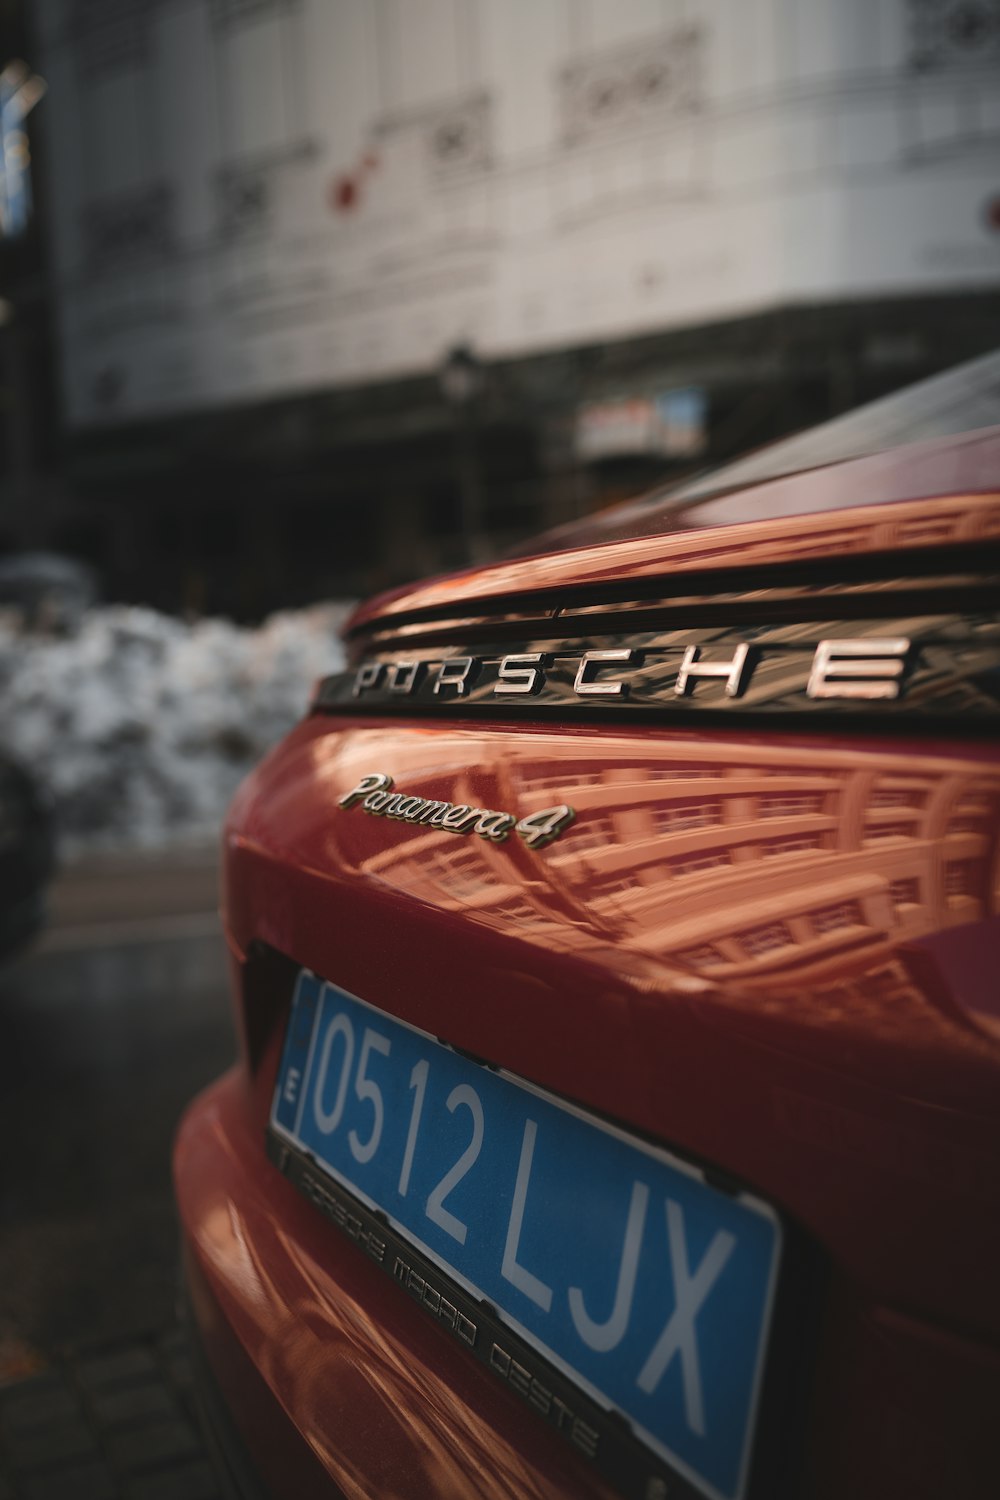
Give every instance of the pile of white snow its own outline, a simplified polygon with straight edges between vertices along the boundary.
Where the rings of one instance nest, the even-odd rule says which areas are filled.
[[[332,604],[274,615],[257,629],[246,629],[217,618],[189,624],[145,608],[116,606],[90,610],[77,633],[62,639],[22,630],[16,620],[0,620],[0,744],[32,770],[54,799],[61,845],[71,850],[97,846],[153,846],[214,836],[237,784],[261,757],[305,712],[315,679],[343,665],[338,629],[351,606]]]

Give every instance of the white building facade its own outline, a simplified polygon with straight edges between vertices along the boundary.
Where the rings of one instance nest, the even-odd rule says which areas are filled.
[[[715,323],[780,306],[995,289],[1000,281],[1000,0],[38,0],[63,379],[68,420],[80,429],[433,373],[448,348],[465,343],[487,362]]]

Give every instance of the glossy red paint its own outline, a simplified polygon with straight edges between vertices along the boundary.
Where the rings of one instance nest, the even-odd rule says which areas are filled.
[[[670,530],[670,515],[653,508],[616,527],[613,512],[604,523],[581,524],[558,549],[436,579],[387,594],[361,605],[348,625],[353,629],[402,616],[466,608],[512,595],[528,602],[533,595],[569,589],[576,593],[598,584],[648,581],[715,570],[778,566],[816,559],[918,551],[932,544],[975,543],[1000,537],[1000,496],[996,487],[1000,465],[1000,427],[922,444],[758,484],[751,490],[702,503],[699,510],[714,510],[699,529]],[[727,514],[751,512],[762,519],[726,525]]]
[[[970,1335],[969,1412],[987,1380],[1000,1396],[1000,1365],[975,1338],[1000,1339],[1000,1307],[995,1270],[1000,1250],[1000,1046],[950,990],[944,965],[928,984],[920,945],[927,935],[980,923],[988,912],[1000,773],[989,756],[944,744],[911,746],[902,774],[898,746],[679,734],[656,746],[644,735],[392,726],[309,719],[247,785],[234,808],[227,843],[225,920],[238,956],[262,941],[391,1012],[739,1176],[790,1214],[830,1255],[837,1285],[866,1296],[859,1312],[870,1321],[881,1304]],[[420,1422],[399,1433],[398,1411],[424,1403],[383,1373],[376,1390],[357,1374],[366,1339],[410,1369],[414,1355],[397,1347],[401,1319],[450,1392],[449,1408],[485,1379],[422,1322],[261,1158],[281,1012],[275,996],[274,1030],[254,1098],[233,1078],[188,1120],[177,1157],[181,1202],[197,1261],[239,1341],[271,1378],[342,1486],[346,1434],[383,1412],[379,1452],[411,1477],[409,1494],[475,1493],[460,1466],[445,1483]],[[529,788],[534,771],[574,790],[579,820],[560,842],[539,853],[438,835],[336,809],[336,798],[389,757],[400,788],[529,811],[553,794]],[[735,864],[721,882],[683,873],[690,853],[800,835],[807,828],[827,844]],[[967,806],[981,809],[982,831],[951,834],[954,850],[983,865],[983,884],[950,905],[943,884],[942,829]],[[713,975],[703,947],[784,921],[789,942]],[[927,890],[900,924],[888,908],[893,879]],[[461,895],[430,884],[428,858],[462,865]],[[641,870],[636,894],[596,895],[602,874]],[[460,1418],[480,1433],[472,1471],[482,1469],[485,1410],[508,1402],[483,1392],[487,1406]],[[635,831],[595,848],[589,833],[609,815]],[[582,1493],[574,1459],[551,1459],[569,1493]],[[885,829],[888,810],[908,831],[865,847],[864,833]],[[880,804],[879,789],[909,791],[905,813]],[[649,839],[659,812],[678,819],[677,832]],[[815,934],[815,912],[857,919]],[[353,1375],[346,1383],[333,1353],[347,1338]],[[764,797],[788,804],[753,817],[746,802]],[[664,933],[663,887],[672,888],[669,929]],[[813,918],[807,943],[795,942],[796,924]],[[888,1493],[874,1468],[865,1494]],[[421,1489],[414,1477],[430,1464],[436,1476]],[[482,899],[469,901],[468,880],[479,880]],[[368,1494],[389,1480],[370,1475]],[[723,799],[737,816],[717,818]]]
[[[605,1500],[611,1493],[582,1469],[545,1430],[525,1421],[521,1404],[497,1389],[492,1378],[451,1346],[434,1324],[262,1159],[260,1121],[248,1111],[243,1083],[232,1074],[195,1103],[180,1130],[175,1167],[189,1240],[188,1273],[199,1331],[215,1373],[242,1423],[245,1440],[273,1496],[326,1500],[331,1496],[493,1497],[536,1496]],[[271,1410],[260,1400],[264,1383]]]
[[[819,1276],[808,1297],[818,1333],[794,1371],[806,1406],[786,1447],[801,1447],[782,1492],[812,1500],[995,1496],[1000,1485],[995,1419],[1000,1393],[1000,1025],[983,955],[996,967],[1000,761],[987,742],[657,728],[556,727],[314,715],[301,724],[241,789],[227,822],[223,908],[243,1050],[241,1067],[193,1105],[179,1134],[175,1169],[196,1317],[214,1372],[275,1495],[604,1497],[608,1488],[517,1400],[454,1344],[266,1162],[262,1145],[290,990],[283,954],[388,1012],[737,1178],[781,1210]],[[399,791],[524,814],[564,800],[576,806],[577,821],[547,849],[468,838],[338,808],[339,798],[371,770],[390,772]],[[860,528],[884,551],[888,527],[937,521],[961,536],[994,534],[1000,505],[990,498],[840,513],[823,519],[821,549],[837,553]],[[609,545],[598,571],[658,570],[685,545],[693,557],[791,553],[806,527],[784,521],[743,532],[659,540],[642,558]],[[409,595],[416,606],[537,584],[537,564],[524,563]],[[589,569],[589,552],[557,564]]]

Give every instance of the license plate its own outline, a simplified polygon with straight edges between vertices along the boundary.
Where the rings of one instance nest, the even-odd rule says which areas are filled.
[[[606,1423],[588,1420],[587,1413],[616,1414],[609,1426],[619,1433],[625,1423],[637,1443],[700,1492],[726,1500],[739,1500],[745,1489],[781,1248],[781,1224],[770,1206],[745,1193],[728,1193],[708,1184],[696,1168],[504,1072],[481,1064],[303,970],[297,981],[271,1115],[272,1132],[292,1155],[350,1194],[324,1202],[314,1173],[299,1184],[412,1292],[415,1274],[428,1309],[512,1385],[583,1451],[599,1462]],[[584,1407],[557,1392],[582,1392]],[[352,1201],[372,1211],[352,1216]],[[522,1347],[545,1362],[518,1357]]]

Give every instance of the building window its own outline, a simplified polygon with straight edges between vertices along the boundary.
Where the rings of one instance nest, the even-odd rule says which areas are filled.
[[[821,793],[791,793],[763,795],[759,800],[758,807],[759,815],[763,818],[796,817],[822,813],[823,799]]]
[[[738,935],[739,942],[750,957],[760,957],[780,949],[793,945],[793,940],[789,929],[784,922],[776,922],[747,931]]]
[[[637,774],[641,774],[643,780],[650,782],[659,781],[670,782],[686,780],[699,780],[716,778],[721,774],[719,770],[705,767],[685,766],[668,766],[660,768],[637,770]]]
[[[761,857],[770,858],[823,849],[822,837],[818,835],[798,835],[779,839],[774,839],[763,843],[758,846]]]
[[[669,833],[719,825],[722,820],[723,806],[721,798],[701,802],[689,801],[673,804],[661,804],[652,809],[653,822],[658,832]]]
[[[578,853],[587,850],[606,849],[615,842],[615,826],[610,816],[596,817],[589,817],[573,826],[569,832],[574,852]]]
[[[983,878],[983,867],[981,861],[971,860],[949,862],[945,868],[945,893],[948,898],[974,897],[980,895]]]
[[[1000,56],[1000,3],[996,0],[909,0],[910,65],[918,71],[951,70],[993,62]]]
[[[154,183],[107,198],[93,201],[84,208],[82,221],[89,267],[95,272],[104,272],[125,264],[142,263],[161,258],[174,248],[174,194],[166,182]]]
[[[595,775],[580,774],[572,775],[554,775],[547,773],[536,775],[526,772],[521,779],[521,784],[524,790],[567,790],[579,787],[588,787],[595,784]]]
[[[432,111],[426,122],[425,146],[432,180],[441,181],[483,172],[489,168],[492,158],[491,140],[492,132],[492,117],[490,101],[486,95],[478,95]]]
[[[599,887],[599,894],[602,898],[631,892],[642,885],[641,880],[637,874],[632,873],[620,875],[613,879],[601,883]]]
[[[677,960],[697,969],[706,969],[722,965],[727,961],[724,955],[716,948],[708,944],[704,944],[692,949],[676,954]]]
[[[526,901],[513,899],[495,907],[494,915],[508,919],[516,920],[524,924],[534,924],[543,923],[548,920],[546,914],[532,907]]]
[[[810,915],[812,926],[817,935],[822,935],[845,928],[864,925],[860,908],[857,902],[847,901],[814,910]]]
[[[559,86],[564,140],[573,146],[631,134],[696,112],[704,102],[704,61],[705,31],[701,27],[685,25],[625,46],[612,46],[571,63],[563,71]]]
[[[880,825],[876,824],[866,828],[865,835],[865,842],[874,842],[900,838],[909,839],[913,837],[914,827],[912,823],[893,822]]]
[[[717,849],[700,851],[691,855],[672,859],[669,866],[675,875],[684,877],[727,866],[731,864],[731,857],[727,849]]]
[[[889,891],[891,901],[896,909],[919,906],[921,902],[919,880],[915,877],[908,877],[895,880],[890,882]]]
[[[923,807],[925,802],[925,793],[921,789],[906,787],[877,787],[873,790],[869,804],[872,809],[902,808],[919,809]]]

